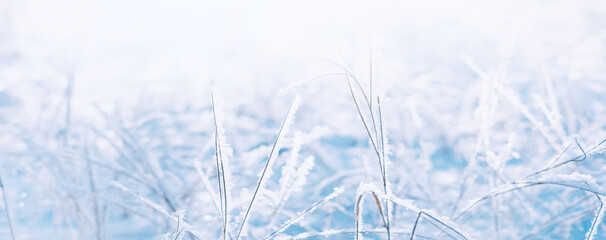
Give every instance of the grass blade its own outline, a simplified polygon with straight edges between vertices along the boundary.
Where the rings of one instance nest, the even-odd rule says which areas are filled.
[[[246,223],[247,218],[254,203],[257,195],[261,187],[266,173],[274,156],[274,152],[276,152],[279,142],[284,134],[286,134],[291,124],[294,119],[294,115],[300,104],[300,97],[296,96],[288,111],[285,119],[282,123],[279,131],[273,145],[259,180],[252,197],[241,224],[235,239],[238,240]]]
[[[12,240],[16,240],[12,221],[9,211],[6,195],[6,192],[4,188],[4,184],[3,183],[1,173],[0,176],[0,188],[3,199],[4,206],[6,214],[6,216],[9,226],[11,234]]]
[[[272,237],[278,233],[284,230],[288,227],[295,223],[299,220],[304,216],[312,212],[321,204],[332,199],[333,199],[339,195],[344,191],[344,187],[334,188],[333,194],[332,192],[330,195],[323,199],[316,202],[310,207],[293,218],[292,218],[283,224],[282,226],[275,230],[267,236],[263,238],[264,240],[268,239]]]

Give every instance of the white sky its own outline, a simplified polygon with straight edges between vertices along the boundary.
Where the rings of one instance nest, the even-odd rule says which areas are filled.
[[[588,37],[592,29],[606,24],[591,18],[605,13],[606,5],[596,1],[519,1],[468,1],[464,3],[457,1],[184,1],[162,1],[0,0],[3,7],[0,30],[10,40],[1,44],[5,52],[18,52],[20,64],[3,74],[14,83],[23,79],[53,79],[61,83],[61,71],[74,65],[76,70],[76,96],[93,101],[124,98],[144,92],[152,94],[172,94],[186,90],[201,90],[210,80],[237,85],[269,76],[287,81],[295,81],[326,72],[314,55],[333,57],[335,48],[345,49],[362,60],[368,55],[371,39],[382,39],[384,52],[391,58],[422,64],[451,64],[459,59],[459,54],[466,54],[482,60],[497,59],[501,47],[511,41],[523,42],[525,49],[546,58],[551,53],[550,46],[559,50]],[[574,52],[590,52],[601,46],[599,42],[589,50],[574,50]]]

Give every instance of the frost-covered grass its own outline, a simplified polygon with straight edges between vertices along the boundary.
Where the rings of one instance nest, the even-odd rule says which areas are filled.
[[[606,22],[606,6],[599,2],[576,4],[561,2],[488,5],[471,1],[479,10],[440,2],[447,10],[436,10],[434,5],[335,3],[295,6],[261,1],[259,6],[243,4],[177,8],[161,5],[155,11],[166,8],[176,23],[167,27],[141,12],[141,23],[126,16],[104,30],[78,11],[113,20],[114,15],[101,14],[76,4],[77,11],[60,9],[51,22],[66,27],[47,33],[42,22],[31,25],[30,15],[46,14],[44,2],[28,1],[42,5],[14,3],[5,17],[13,21],[0,26],[0,60],[0,239],[519,239],[606,239],[604,212],[606,173]],[[148,27],[166,33],[168,40],[144,31]],[[69,39],[71,27],[85,33]],[[250,10],[282,7],[284,12]],[[78,15],[82,22],[68,21],[70,14]],[[184,33],[200,28],[201,35]],[[136,26],[139,32],[117,25]],[[115,6],[100,4],[93,9]]]
[[[544,95],[534,94],[531,103],[524,102],[519,92],[502,83],[501,75],[488,76],[468,58],[464,60],[477,75],[461,101],[467,107],[440,113],[444,106],[429,103],[417,96],[430,95],[422,92],[407,96],[396,86],[360,78],[341,64],[336,68],[343,72],[301,84],[295,83],[282,89],[283,96],[267,99],[281,102],[267,118],[257,118],[263,109],[250,109],[246,102],[239,111],[215,90],[207,93],[207,103],[201,107],[147,106],[110,113],[97,109],[103,121],[96,124],[74,120],[50,124],[52,136],[45,136],[16,122],[4,124],[5,136],[13,136],[15,148],[2,153],[7,161],[3,173],[9,176],[3,187],[5,206],[4,235],[14,231],[17,238],[36,239],[44,235],[54,238],[119,239],[145,238],[188,239],[357,238],[481,239],[494,238],[510,239],[593,236],[603,234],[604,163],[604,127],[602,121],[588,119],[580,113],[561,111],[559,106],[569,101],[556,94],[565,91],[547,76],[534,87],[544,90]],[[342,101],[343,112],[321,109],[326,105],[338,105]],[[312,85],[333,85],[318,92]],[[591,117],[600,120],[603,113],[595,111]],[[576,134],[570,133],[571,125],[578,129]],[[294,97],[291,107],[284,105]],[[293,96],[294,91],[305,97]]]

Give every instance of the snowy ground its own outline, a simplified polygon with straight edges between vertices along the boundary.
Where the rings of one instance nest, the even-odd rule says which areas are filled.
[[[150,1],[0,0],[0,176],[1,180],[0,239],[353,239],[442,239],[606,239],[602,205],[606,198],[606,57],[606,4],[602,1],[392,1]]]

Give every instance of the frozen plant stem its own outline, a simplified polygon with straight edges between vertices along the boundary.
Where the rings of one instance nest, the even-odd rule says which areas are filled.
[[[587,240],[593,240],[597,232],[597,228],[596,230],[597,225],[601,223],[604,213],[603,207],[604,203],[604,202],[601,197],[597,194],[595,194],[595,195],[600,202],[599,208],[598,208],[596,212],[595,217],[592,222],[592,224],[589,231],[587,232],[586,237]]]
[[[89,186],[91,190],[92,194],[92,199],[91,199],[95,216],[96,231],[97,237],[98,240],[102,240],[104,239],[103,234],[103,219],[102,214],[99,208],[99,203],[97,197],[97,190],[96,185],[94,180],[92,166],[90,158],[87,158],[86,167],[87,167],[87,171],[89,178]]]
[[[450,237],[454,239],[458,238],[454,236],[441,228],[436,224],[431,221],[435,221],[440,225],[444,226],[448,229],[452,231],[461,238],[467,240],[467,238],[462,234],[461,233],[450,226],[432,216],[428,214],[423,211],[420,211],[417,216],[415,223],[411,232],[411,235],[410,240],[414,240],[413,239],[415,235],[416,228],[422,216],[426,216],[432,225],[438,227],[441,231],[445,233]]]
[[[355,224],[356,222],[355,229],[355,240],[359,239],[360,232],[362,232],[361,227],[362,229],[361,222],[362,215],[361,211],[362,211],[361,205],[366,193],[367,192],[360,194],[357,198],[355,206],[355,220],[356,218]],[[370,191],[381,214],[382,219],[384,224],[387,225],[386,221],[381,205],[381,203],[375,192]]]
[[[301,219],[306,215],[314,211],[318,206],[324,202],[332,200],[334,198],[340,194],[344,191],[344,190],[343,186],[339,188],[335,188],[333,192],[330,195],[323,199],[316,202],[310,207],[296,216],[292,218],[283,224],[282,226],[275,230],[264,238],[262,239],[266,240],[283,231],[290,226],[296,222]]]
[[[4,185],[2,181],[2,176],[0,172],[0,189],[3,199],[4,206],[6,214],[7,219],[9,226],[11,234],[12,240],[13,240],[17,239],[15,237],[13,225],[10,215],[7,201],[6,194],[4,187]]]
[[[285,119],[282,123],[276,138],[269,155],[257,185],[254,192],[251,200],[245,214],[235,239],[238,240],[244,227],[246,223],[247,218],[253,205],[260,188],[261,188],[263,180],[268,169],[277,147],[280,140],[282,136],[287,130],[293,118],[294,113],[297,109],[300,102],[300,98],[301,97],[297,96],[291,105],[288,111]]]
[[[207,190],[207,192],[215,209],[219,215],[222,215],[221,211],[216,203],[217,196],[213,189],[210,187],[211,185],[206,178],[206,175],[203,170],[200,163],[196,160],[195,164],[196,170],[201,179],[201,181],[204,186]]]
[[[110,184],[124,192],[133,197],[138,201],[146,205],[152,209],[159,213],[168,220],[178,224],[183,226],[182,229],[188,232],[189,236],[194,239],[200,239],[200,233],[194,231],[192,226],[186,223],[182,218],[176,217],[171,214],[166,210],[164,209],[158,204],[136,193],[132,190],[120,183],[116,181],[112,181]],[[137,213],[135,210],[130,212]],[[181,223],[179,224],[179,220]],[[139,215],[141,214],[136,214]]]
[[[383,122],[381,108],[380,94],[376,95],[377,103],[377,107],[378,111],[380,139],[381,147],[381,151],[380,164],[382,164],[381,168],[382,172],[381,172],[384,190],[384,194],[388,197],[386,170],[385,147],[385,139],[383,126]],[[376,138],[378,138],[377,129],[374,118],[373,114],[372,103],[372,98],[373,74],[372,47],[370,53],[370,73],[369,77],[370,81],[370,99],[369,108],[375,131]],[[390,229],[390,218],[389,203],[388,199],[385,199],[385,212],[386,217],[385,222],[387,233],[388,240],[390,240],[391,236]]]
[[[576,144],[582,152],[582,154],[576,157],[562,162],[554,165],[549,166],[541,170],[535,172],[517,181],[513,181],[495,188],[490,192],[472,203],[458,214],[454,219],[454,221],[458,219],[469,212],[473,208],[483,201],[499,195],[525,188],[533,186],[550,184],[551,185],[557,185],[565,187],[569,187],[604,196],[604,194],[583,187],[571,186],[571,185],[553,182],[533,181],[526,181],[534,176],[544,173],[548,171],[568,164],[574,162],[579,162],[583,161],[587,159],[588,154],[592,154],[597,148],[606,142],[606,138],[593,147],[587,151],[586,151],[581,147],[576,138],[574,139]],[[508,186],[513,188],[507,189]],[[505,188],[505,191],[500,189]]]
[[[373,138],[368,127],[368,125],[361,112],[360,107],[357,101],[351,85],[351,81],[348,76],[347,78],[348,84],[351,95],[359,115],[362,121],[366,131],[369,136],[372,146],[379,160],[379,165],[381,169],[381,173],[383,172],[380,154]]]
[[[366,101],[370,114],[370,118],[375,135],[374,140],[371,132],[358,103],[350,79],[351,74],[346,75],[349,89],[358,113],[361,119],[378,159],[385,196],[388,196],[388,190],[386,172],[385,147],[385,140],[382,117],[380,102],[380,96],[376,95],[377,103],[377,109],[378,111],[380,139],[377,129],[377,125],[373,111],[372,104],[373,100],[372,95],[372,87],[373,83],[372,70],[372,49],[371,49],[370,72],[370,94],[369,92],[370,100],[366,95],[358,80],[354,77],[352,77],[354,81],[357,85],[363,96]],[[391,238],[389,215],[389,202],[386,198],[385,203],[385,214],[383,214],[383,210],[381,208],[381,214],[385,215],[384,220],[387,233],[387,239],[390,240]]]
[[[220,198],[221,213],[223,221],[223,239],[226,239],[228,217],[227,196],[227,192],[225,176],[225,171],[223,161],[219,136],[215,102],[214,92],[211,92],[211,98],[213,113],[213,118],[215,126],[215,143],[217,167],[217,174],[219,186]]]
[[[381,137],[382,165],[383,172],[382,173],[382,178],[383,182],[384,192],[386,196],[389,196],[387,184],[386,170],[385,147],[384,143],[385,137],[384,139],[383,123],[381,111],[380,99],[378,95],[377,98],[377,102],[379,117],[379,121]],[[390,218],[389,203],[388,199],[385,199],[386,225],[388,240],[389,240],[391,236],[390,231]]]

